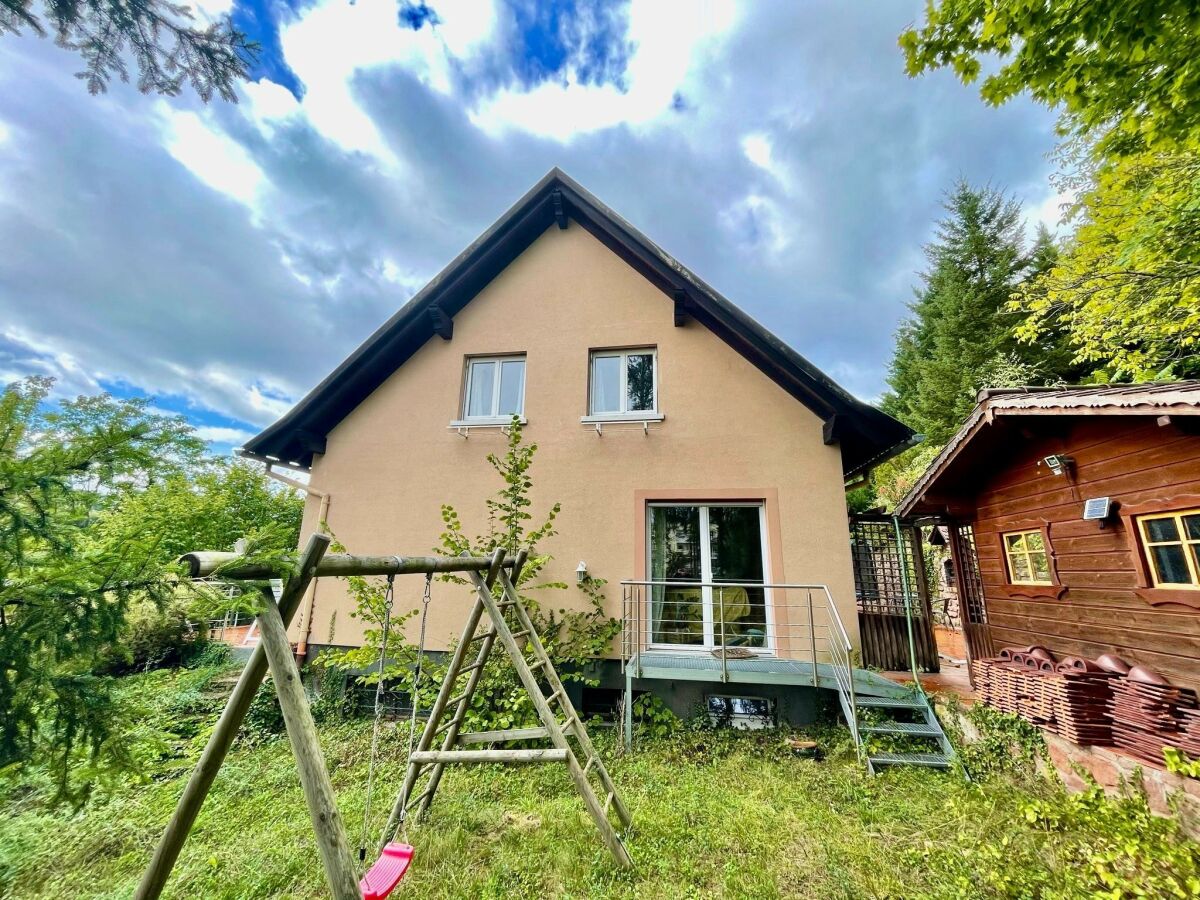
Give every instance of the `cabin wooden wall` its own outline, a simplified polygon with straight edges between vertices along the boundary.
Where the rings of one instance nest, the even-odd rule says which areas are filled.
[[[1200,504],[1200,435],[1186,433],[1173,425],[1158,425],[1155,417],[1107,415],[1086,417],[1025,417],[1005,424],[1013,439],[996,443],[994,475],[982,478],[976,499],[976,538],[993,646],[1043,644],[1057,656],[1079,655],[1091,658],[1109,652],[1160,671],[1177,684],[1200,689],[1200,608],[1178,603],[1155,605],[1138,596],[1139,580],[1126,522],[1117,516],[1103,525],[1081,519],[1084,499],[1107,495],[1128,509],[1147,505],[1163,511]],[[1021,596],[1030,589],[1009,585],[999,537],[1002,532],[1035,527],[1045,522],[1060,584],[1054,589],[1040,589],[1041,596]],[[1053,475],[1037,461],[1054,452],[1074,457],[1072,478]]]

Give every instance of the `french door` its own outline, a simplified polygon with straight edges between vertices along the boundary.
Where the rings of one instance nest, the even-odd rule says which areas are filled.
[[[693,648],[739,647],[759,652],[771,650],[771,619],[764,574],[768,569],[762,504],[692,505],[657,503],[648,506],[648,527],[649,595],[650,645],[674,649]]]

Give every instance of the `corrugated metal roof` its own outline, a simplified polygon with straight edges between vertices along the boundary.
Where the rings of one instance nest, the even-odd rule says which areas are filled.
[[[1060,411],[1065,415],[1086,410],[1093,415],[1133,413],[1144,410],[1146,414],[1169,411],[1173,414],[1200,415],[1200,379],[1169,382],[1151,382],[1136,384],[1109,384],[1074,386],[1063,388],[1026,387],[985,389],[979,393],[977,404],[964,423],[897,506],[897,513],[906,516],[950,464],[975,432],[981,421],[1000,415],[1041,414]]]
[[[1033,408],[1066,408],[1085,407],[1092,408],[1148,406],[1152,407],[1177,406],[1195,406],[1200,404],[1200,380],[1153,382],[1137,384],[1111,384],[1076,386],[1051,389],[1034,387],[990,389],[980,392],[979,401],[994,410]]]

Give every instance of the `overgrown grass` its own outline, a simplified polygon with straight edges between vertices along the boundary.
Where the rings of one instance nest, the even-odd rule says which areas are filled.
[[[1143,896],[1200,896],[1195,847],[1168,821],[1149,818],[1142,800],[1070,799],[1046,781],[1002,775],[974,784],[955,774],[900,770],[872,780],[859,770],[840,729],[814,732],[828,754],[821,762],[791,758],[779,734],[690,731],[649,741],[629,756],[618,755],[610,734],[597,736],[636,823],[628,842],[638,868],[631,874],[615,868],[561,766],[453,770],[445,779],[430,821],[409,835],[418,853],[398,898],[579,897],[723,897],[920,898],[1034,897],[1137,896],[1123,884],[1154,888]],[[150,779],[106,786],[79,812],[48,808],[35,776],[8,786],[0,813],[0,896],[128,897],[173,806],[218,702],[211,687],[220,669],[157,673],[126,679],[127,696],[146,707],[144,730],[167,736],[142,753]],[[324,897],[323,877],[286,739],[258,732],[232,751],[167,889],[172,897]],[[370,742],[369,721],[322,725],[324,749],[354,843],[359,837]],[[400,780],[407,735],[402,725],[386,729],[376,787],[376,831]]]

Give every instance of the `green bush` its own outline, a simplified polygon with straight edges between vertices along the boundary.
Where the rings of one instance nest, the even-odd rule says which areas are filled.
[[[269,677],[260,686],[249,706],[241,733],[242,737],[251,744],[259,743],[272,739],[282,733],[285,729],[284,719],[272,681]]]
[[[98,673],[116,675],[147,671],[157,668],[176,667],[191,663],[208,645],[207,629],[204,624],[190,621],[187,608],[182,601],[172,601],[161,607],[147,601],[133,606],[129,610],[118,640],[103,655],[97,669]]]

